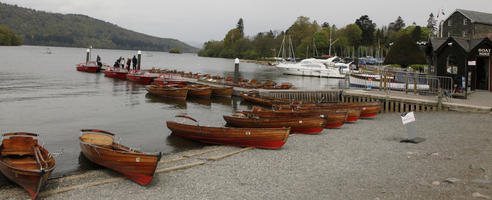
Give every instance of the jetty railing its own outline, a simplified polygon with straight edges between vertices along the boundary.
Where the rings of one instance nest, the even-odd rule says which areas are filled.
[[[346,103],[355,102],[381,102],[382,107],[381,112],[408,112],[412,111],[419,112],[431,112],[443,110],[441,104],[435,101],[413,98],[415,99],[381,94],[365,93],[347,90],[328,90],[326,91],[265,91],[259,93],[262,95],[280,98],[309,103],[333,103],[348,102]]]

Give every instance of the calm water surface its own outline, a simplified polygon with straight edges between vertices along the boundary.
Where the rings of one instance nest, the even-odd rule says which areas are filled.
[[[231,114],[235,109],[247,109],[251,107],[239,99],[215,98],[210,101],[198,100],[190,100],[183,102],[148,96],[143,85],[104,77],[103,73],[93,74],[75,71],[75,64],[85,61],[85,49],[75,48],[28,46],[19,47],[0,47],[0,133],[19,131],[33,132],[41,134],[40,139],[46,148],[55,155],[57,165],[53,176],[61,176],[78,172],[95,167],[80,157],[80,150],[78,142],[79,130],[86,128],[95,128],[117,133],[121,138],[121,143],[148,152],[161,152],[168,154],[194,148],[200,148],[204,145],[169,135],[170,131],[165,125],[165,120],[174,120],[174,115],[187,114],[197,119],[201,125],[222,126],[226,123],[221,116]],[[214,75],[233,76],[233,59],[201,58],[194,54],[172,54],[161,52],[143,52],[142,69],[149,69],[153,67],[207,73]],[[316,78],[281,75],[272,67],[246,63],[240,63],[241,76],[248,79],[271,80],[278,82],[292,82],[297,88],[322,89],[337,88],[339,83],[337,79]],[[104,63],[112,65],[119,56],[132,57],[136,51],[93,49],[92,56],[100,55]]]

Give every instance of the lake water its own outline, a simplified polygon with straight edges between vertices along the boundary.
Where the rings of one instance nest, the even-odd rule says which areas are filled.
[[[75,64],[85,61],[86,49],[80,48],[47,47],[37,46],[21,46],[19,47],[0,47],[0,133],[24,131],[39,133],[41,142],[55,156],[57,164],[53,177],[75,173],[95,167],[80,157],[78,138],[80,129],[89,128],[96,128],[116,133],[121,139],[122,144],[147,152],[161,152],[168,154],[194,148],[202,148],[202,144],[171,136],[164,122],[168,120],[174,120],[175,115],[186,114],[197,119],[201,125],[222,126],[226,123],[222,118],[223,115],[229,115],[236,109],[247,109],[252,107],[239,99],[215,98],[210,101],[194,100],[182,102],[148,96],[143,85],[105,77],[103,73],[94,74],[75,71]],[[142,69],[149,69],[153,67],[205,73],[232,77],[234,69],[233,60],[227,59],[199,57],[195,54],[171,54],[163,52],[143,52],[142,61]],[[278,82],[289,82],[299,89],[330,89],[337,88],[340,81],[336,79],[292,76],[284,76],[269,66],[246,63],[240,63],[241,76],[247,79],[270,80]],[[137,51],[92,49],[92,56],[100,55],[103,63],[112,65],[118,57],[133,57]]]

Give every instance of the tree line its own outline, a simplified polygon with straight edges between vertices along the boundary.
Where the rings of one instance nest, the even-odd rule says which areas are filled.
[[[1,25],[0,26],[0,46],[17,46],[22,45],[22,38],[18,35],[14,33],[6,27]]]
[[[217,41],[209,41],[205,43],[203,49],[199,51],[198,56],[230,58],[255,59],[267,59],[281,56],[280,49],[279,49],[285,38],[291,42],[293,47],[296,58],[305,58],[324,55],[335,55],[345,57],[363,57],[367,56],[378,57],[385,57],[393,43],[403,35],[408,35],[414,42],[425,41],[436,34],[436,21],[431,13],[428,19],[428,24],[424,27],[416,25],[415,22],[411,25],[407,26],[402,18],[398,17],[395,21],[379,28],[367,15],[363,15],[353,23],[341,28],[339,28],[324,21],[321,25],[315,20],[311,21],[308,17],[302,16],[298,17],[294,23],[285,31],[270,31],[258,33],[254,36],[249,37],[244,35],[244,23],[241,17],[235,27],[227,32],[223,40]]]

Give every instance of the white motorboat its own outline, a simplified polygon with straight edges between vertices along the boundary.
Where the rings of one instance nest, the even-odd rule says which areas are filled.
[[[284,74],[290,75],[311,76],[318,77],[341,78],[345,78],[345,73],[348,73],[350,71],[348,67],[338,66],[330,66],[330,61],[318,59],[311,58],[309,59],[305,59],[298,63],[280,63],[276,65],[276,68]]]

